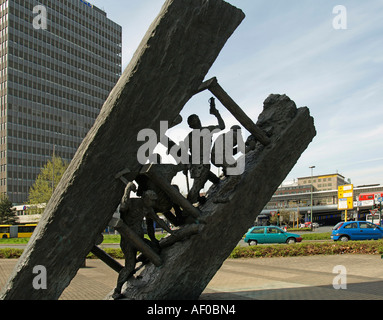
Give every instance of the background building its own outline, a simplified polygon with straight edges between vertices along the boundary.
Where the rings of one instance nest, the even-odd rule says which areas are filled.
[[[298,178],[298,186],[303,186],[312,185],[314,189],[320,191],[333,190],[338,188],[338,186],[344,185],[348,183],[342,175],[338,174],[330,174],[328,175],[323,175],[310,177],[306,177]]]
[[[281,210],[291,211],[299,213],[304,221],[310,221],[311,203],[311,196],[312,194],[313,212],[313,221],[322,224],[334,225],[341,220],[344,212],[338,209],[338,187],[344,185],[349,184],[342,175],[337,174],[323,175],[298,178],[293,184],[282,186],[278,189],[265,207],[260,216],[264,219],[269,219],[269,215],[275,214]],[[356,219],[364,220],[366,216],[374,206],[373,199],[378,195],[383,195],[383,187],[379,185],[367,185],[363,186],[354,186],[353,192],[354,210],[349,210],[348,214]]]
[[[290,185],[278,188],[268,206],[280,207],[289,206],[309,206],[311,199],[311,190],[315,196],[313,200],[313,205],[337,204],[337,193],[338,187],[348,183],[342,175],[338,174],[328,174],[330,175],[325,175],[305,177],[298,178],[297,181]],[[325,191],[332,191],[330,192],[323,192]],[[281,201],[280,199],[286,199]]]
[[[52,156],[53,152],[68,161],[72,159],[79,145],[93,124],[105,100],[121,75],[122,51],[122,30],[120,26],[109,19],[104,11],[83,0],[0,0],[0,195],[7,195],[14,204],[23,203],[27,200],[29,188],[34,182],[41,168]],[[39,4],[46,8],[46,28],[36,28],[35,21],[43,12],[33,12]]]

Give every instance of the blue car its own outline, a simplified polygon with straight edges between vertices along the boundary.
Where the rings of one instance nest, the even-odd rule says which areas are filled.
[[[250,245],[253,243],[256,245],[258,244],[271,243],[293,243],[302,241],[302,237],[298,234],[288,233],[276,226],[261,226],[259,227],[253,227],[246,233],[244,241]]]
[[[383,238],[383,230],[381,227],[366,221],[351,221],[349,222],[340,222],[333,228],[331,238],[335,241],[341,241],[345,242],[351,240],[375,240]]]

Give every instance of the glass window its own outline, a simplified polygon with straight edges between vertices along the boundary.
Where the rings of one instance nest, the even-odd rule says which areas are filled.
[[[257,228],[253,229],[251,233],[258,234],[263,234],[264,233],[264,229],[262,226],[261,228]]]
[[[353,222],[355,223],[351,223],[345,226],[344,228],[346,229],[350,229],[357,228],[357,223]]]
[[[373,224],[368,222],[360,222],[359,224],[360,228],[365,229],[370,228],[374,228],[372,229],[376,228],[376,225]]]
[[[373,224],[374,223],[367,222],[367,228],[373,228],[373,229],[377,228],[377,225]],[[379,221],[378,219],[377,221]]]
[[[0,227],[0,233],[9,233],[10,232],[10,228],[8,227]]]
[[[268,229],[267,227],[267,233],[277,234],[282,232],[281,231],[281,230],[277,228],[273,227],[269,227]]]
[[[339,222],[338,224],[334,226],[332,230],[337,230],[345,223],[343,222]]]

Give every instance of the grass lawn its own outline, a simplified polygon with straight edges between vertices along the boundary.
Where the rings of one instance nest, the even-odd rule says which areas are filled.
[[[27,244],[30,238],[15,238],[13,239],[0,239],[0,244]],[[120,235],[115,235],[109,234],[111,235],[104,235],[104,239],[103,244],[120,243]],[[156,238],[160,240],[162,238],[168,234],[165,233],[157,233],[156,236]],[[145,233],[145,238],[146,236],[149,240],[149,238]]]
[[[0,244],[27,244],[30,238],[13,238],[11,239],[0,239]]]
[[[331,233],[329,232],[325,233],[306,233],[301,235],[303,239],[303,241],[306,240],[331,240]]]

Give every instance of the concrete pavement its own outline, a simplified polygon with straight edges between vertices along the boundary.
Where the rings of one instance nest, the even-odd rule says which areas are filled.
[[[383,261],[380,255],[349,255],[319,256],[254,259],[231,259],[227,260],[208,286],[201,297],[201,300],[352,300],[383,300]],[[115,286],[117,274],[99,260],[87,260],[86,267],[81,269],[61,297],[61,300],[102,300]],[[0,260],[0,287],[2,287],[16,264],[16,260]],[[339,273],[333,272],[334,266],[342,265],[345,272],[342,279],[346,280],[347,289],[334,290],[333,280],[340,277]]]
[[[238,299],[243,300],[247,299],[254,300],[383,300],[383,261],[380,255],[349,255],[319,256],[276,258],[228,260],[212,280],[203,294],[202,299],[218,300],[223,299],[233,300]],[[339,279],[340,275],[333,267],[344,266],[346,290],[334,290],[333,281]]]

